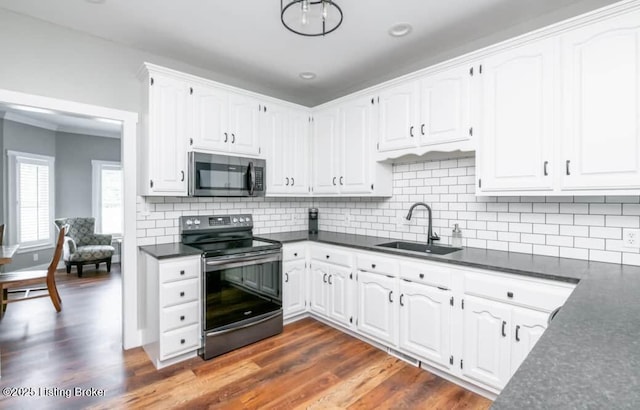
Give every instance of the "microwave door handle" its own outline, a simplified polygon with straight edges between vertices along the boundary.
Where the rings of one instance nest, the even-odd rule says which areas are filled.
[[[250,161],[248,165],[249,191],[249,195],[252,196],[254,195],[255,185],[255,168],[253,162],[254,161]]]

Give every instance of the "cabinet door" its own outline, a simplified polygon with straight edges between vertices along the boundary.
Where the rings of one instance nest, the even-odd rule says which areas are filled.
[[[483,64],[483,71],[481,75],[483,91],[483,127],[478,157],[480,165],[481,192],[495,192],[513,190],[550,190],[553,186],[553,152],[552,145],[554,138],[554,106],[558,89],[554,83],[554,69],[558,64],[556,38],[530,44],[489,57]]]
[[[288,165],[288,174],[290,181],[289,192],[293,194],[309,194],[309,173],[310,169],[309,164],[310,157],[309,146],[309,132],[310,128],[308,111],[293,111],[291,114],[291,126],[290,137],[288,140],[289,147],[286,148],[289,154]]]
[[[514,326],[512,327],[513,337],[511,353],[511,375],[517,370],[547,328],[549,314],[528,309],[514,308],[512,312],[512,321]]]
[[[299,261],[285,262],[283,266],[284,275],[283,273],[283,308],[285,317],[290,317],[294,315],[305,311],[306,307],[305,280],[305,272],[306,268],[304,259]]]
[[[174,195],[187,194],[186,174],[187,156],[187,135],[188,123],[187,100],[189,96],[189,85],[182,81],[154,74],[152,75],[153,83],[149,90],[149,145],[150,151],[149,156],[150,166],[151,188],[154,193],[166,193]]]
[[[287,110],[283,107],[274,105],[270,105],[268,111],[261,113],[261,130],[262,138],[267,149],[267,194],[285,194],[289,192],[288,178],[289,168],[292,153],[291,148],[291,138],[289,126],[289,119]]]
[[[188,138],[194,140],[190,148],[198,150],[227,152],[229,148],[228,144],[229,138],[228,129],[227,92],[216,88],[197,85],[193,85],[192,105],[191,136]]]
[[[407,148],[416,147],[420,139],[418,121],[419,87],[416,81],[410,81],[382,91],[379,96],[379,151],[383,152]]]
[[[371,192],[372,176],[371,177],[372,165],[371,154],[373,150],[371,135],[371,119],[373,106],[367,98],[344,103],[339,109],[340,117],[339,121],[340,127],[339,149],[342,153],[339,180],[340,192],[344,194],[359,194]]]
[[[328,305],[327,307],[328,299],[328,284],[327,279],[331,272],[331,266],[314,260],[311,262],[310,277],[311,281],[310,283],[311,287],[310,291],[311,303],[311,310],[316,313],[326,316],[328,315]]]
[[[446,368],[450,367],[449,359],[451,355],[451,348],[450,343],[451,307],[450,302],[451,292],[411,282],[401,281],[400,286],[400,320],[399,347],[412,354]]]
[[[314,115],[313,124],[314,133],[313,138],[313,193],[319,194],[326,193],[330,194],[339,192],[338,178],[339,157],[338,146],[338,114],[336,109],[331,109],[318,112]]]
[[[463,315],[463,361],[462,371],[463,375],[479,382],[497,389],[502,389],[506,384],[510,376],[510,349],[511,343],[510,308],[499,303],[465,295]]]
[[[419,125],[420,141],[422,145],[428,145],[469,139],[470,115],[471,100],[470,95],[470,85],[472,77],[469,72],[469,66],[462,66],[422,78],[420,90],[420,116],[421,120]]]
[[[617,18],[599,22],[567,33],[562,37],[564,65],[563,85],[564,147],[561,159],[562,189],[595,189],[640,188],[640,78],[640,12],[634,12]]]
[[[259,105],[258,101],[252,98],[238,94],[230,93],[228,99],[229,121],[229,146],[231,151],[238,154],[257,155],[261,152],[259,137]]]
[[[369,272],[359,271],[357,280],[358,298],[358,304],[357,327],[358,331],[389,345],[395,345],[397,332],[397,314],[398,296],[395,290],[395,279],[382,275],[367,273]]]
[[[347,325],[350,323],[351,311],[350,303],[353,298],[352,295],[349,275],[351,274],[351,270],[347,268],[333,267],[331,272],[327,280],[329,287],[329,317],[338,322]]]

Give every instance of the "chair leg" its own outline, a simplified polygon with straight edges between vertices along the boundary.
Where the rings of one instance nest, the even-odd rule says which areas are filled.
[[[79,263],[76,265],[77,269],[78,277],[81,278],[82,276],[83,267],[82,263]]]
[[[111,267],[111,256],[106,262],[107,268],[107,272],[110,273]]]
[[[65,263],[66,267],[66,271],[68,275],[69,274],[71,273],[71,266],[73,266],[69,263],[67,262]]]
[[[51,300],[57,312],[60,312],[62,309],[61,305],[62,301],[61,300],[55,283],[55,279],[51,279],[53,280],[47,280],[47,289]]]

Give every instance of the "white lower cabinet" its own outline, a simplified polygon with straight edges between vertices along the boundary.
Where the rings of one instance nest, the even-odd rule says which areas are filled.
[[[197,350],[201,347],[201,293],[200,256],[183,257],[158,260],[147,254],[140,254],[146,283],[146,313],[143,330],[143,346],[156,368],[161,368],[196,355]]]
[[[463,375],[473,380],[497,389],[502,389],[510,378],[510,340],[508,336],[510,332],[510,308],[500,303],[468,296],[464,298],[463,321],[463,355],[461,366]]]
[[[548,326],[549,313],[540,312],[529,309],[514,308],[512,314],[512,330],[511,369],[512,375],[517,370],[538,341]]]
[[[363,271],[358,271],[357,278],[357,289],[358,303],[356,327],[359,332],[385,343],[395,346],[397,343],[397,334],[398,294],[396,289],[397,281],[395,278]]]
[[[285,319],[296,315],[302,313],[306,310],[306,262],[303,258],[302,260],[286,261],[283,264],[283,314]]]
[[[353,276],[350,268],[319,261],[311,260],[311,311],[319,314],[340,324],[347,326],[352,322],[351,306],[352,296],[351,280]]]
[[[329,299],[328,295],[327,278],[330,274],[331,266],[325,263],[312,261],[310,272],[310,307],[311,311],[323,316],[328,316],[328,305]]]
[[[451,346],[452,291],[401,280],[399,286],[399,344],[400,349],[421,359],[446,368],[450,367],[452,363]]]

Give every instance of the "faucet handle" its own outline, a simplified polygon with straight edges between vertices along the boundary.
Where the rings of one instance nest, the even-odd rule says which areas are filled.
[[[436,241],[442,239],[434,232],[431,237],[430,239],[433,241]]]

